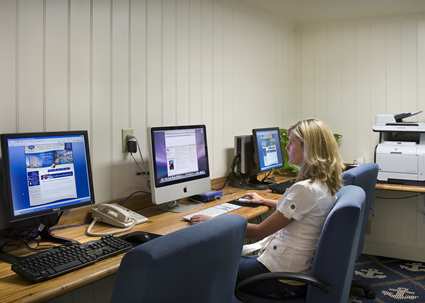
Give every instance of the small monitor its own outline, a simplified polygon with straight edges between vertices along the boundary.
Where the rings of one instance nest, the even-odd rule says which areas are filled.
[[[32,218],[45,216],[53,213],[57,213],[65,209],[72,208],[94,203],[94,198],[87,131],[65,131],[62,132],[26,133],[1,135],[1,140],[4,186],[4,205],[8,212],[8,222],[24,221]]]
[[[257,166],[259,171],[262,172],[269,171],[273,169],[283,167],[283,157],[281,147],[279,128],[263,128],[261,129],[254,129],[253,132],[254,145],[254,149],[256,153]]]
[[[283,166],[284,162],[281,146],[279,128],[275,127],[276,128],[269,128],[253,129],[252,135],[236,136],[235,139],[235,156],[232,167],[233,174],[232,174],[229,182],[233,186],[248,189],[267,189],[271,183],[264,178],[268,175],[262,176],[262,180],[258,180],[258,174],[272,170]]]
[[[150,163],[151,167],[150,171],[152,200],[153,204],[159,204],[176,201],[176,200],[205,192],[210,190],[210,177],[208,158],[208,152],[205,125],[192,125],[188,126],[180,126],[154,127],[150,129],[150,145],[151,159]]]

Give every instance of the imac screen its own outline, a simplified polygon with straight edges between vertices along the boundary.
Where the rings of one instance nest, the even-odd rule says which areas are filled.
[[[152,149],[154,172],[155,187],[159,187],[202,178],[209,177],[208,157],[205,126],[200,124],[199,126],[160,127],[151,129]]]

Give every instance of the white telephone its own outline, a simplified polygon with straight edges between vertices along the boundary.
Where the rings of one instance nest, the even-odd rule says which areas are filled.
[[[93,221],[87,229],[86,234],[96,236],[107,234],[114,234],[112,233],[94,233],[90,231],[96,222],[102,222],[118,227],[125,229],[117,232],[122,232],[126,230],[131,229],[134,225],[142,223],[147,221],[148,219],[142,215],[137,213],[122,206],[114,203],[112,204],[100,204],[95,206],[91,208],[93,219]]]

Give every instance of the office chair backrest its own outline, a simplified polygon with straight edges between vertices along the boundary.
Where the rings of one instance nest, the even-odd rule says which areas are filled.
[[[336,204],[327,217],[324,224],[318,244],[312,267],[312,275],[330,286],[330,291],[326,292],[314,287],[309,286],[307,290],[306,302],[311,303],[344,303],[348,302],[349,296],[349,292],[353,275],[356,253],[358,248],[362,216],[364,215],[365,193],[359,186],[349,186],[345,186],[338,192]]]
[[[124,256],[118,272],[111,302],[167,303],[171,302],[200,303],[233,302],[234,292],[239,262],[246,228],[246,220],[236,215],[224,215],[213,219],[152,240],[133,249]]]
[[[377,179],[378,169],[378,165],[374,163],[370,163],[366,164],[362,164],[346,171],[342,175],[344,185],[355,185],[361,187],[365,191],[366,197],[365,211],[365,215],[363,219],[361,232],[360,235],[360,243],[359,248],[357,252],[357,257],[359,257],[363,251],[365,234],[369,216],[370,212],[373,207],[375,196],[375,188]]]

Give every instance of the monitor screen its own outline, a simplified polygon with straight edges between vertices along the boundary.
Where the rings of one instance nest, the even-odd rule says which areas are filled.
[[[283,157],[281,147],[280,139],[279,128],[265,128],[261,129],[253,129],[254,147],[258,162],[258,169],[262,172],[266,171],[283,166]]]
[[[160,187],[202,178],[209,177],[209,172],[208,157],[206,135],[206,130],[204,125],[197,125],[194,126],[155,127],[151,129],[152,158],[154,173],[154,178],[155,186]]]
[[[6,201],[8,207],[11,222],[59,211],[63,209],[94,203],[94,197],[91,173],[87,131],[69,131],[67,132],[12,134],[6,134],[1,136],[5,183]]]

